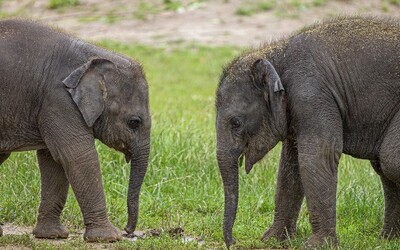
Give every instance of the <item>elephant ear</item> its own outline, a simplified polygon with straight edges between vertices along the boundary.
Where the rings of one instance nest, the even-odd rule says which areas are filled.
[[[286,130],[286,109],[285,90],[283,86],[279,76],[274,67],[268,60],[262,59],[258,59],[253,65],[253,75],[256,87],[264,92],[264,96],[265,100],[268,104],[271,112],[275,127],[281,137],[285,136]]]
[[[86,123],[90,127],[92,127],[94,123],[102,113],[104,109],[107,93],[104,76],[106,72],[110,67],[114,67],[114,64],[108,60],[104,59],[92,59],[76,69],[67,77],[63,80],[63,82],[83,117]]]

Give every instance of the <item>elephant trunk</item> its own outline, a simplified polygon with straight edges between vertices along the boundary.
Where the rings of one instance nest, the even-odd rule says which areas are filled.
[[[150,148],[150,144],[146,145],[135,149],[131,159],[131,165],[130,178],[129,182],[127,203],[128,211],[128,222],[126,228],[125,226],[125,231],[129,234],[133,233],[135,229],[138,220],[139,210],[139,197],[140,191],[147,169],[149,157]]]
[[[217,150],[217,158],[220,171],[223,183],[224,188],[225,200],[225,206],[223,226],[223,231],[224,239],[225,243],[228,248],[235,242],[232,236],[232,229],[235,221],[238,203],[238,190],[239,192],[238,183],[238,159],[240,154],[236,153],[232,154],[232,153],[220,150]]]

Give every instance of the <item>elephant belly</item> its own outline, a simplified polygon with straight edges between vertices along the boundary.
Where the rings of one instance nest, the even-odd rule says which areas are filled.
[[[350,155],[357,158],[363,159],[374,160],[378,158],[378,153],[379,147],[381,140],[381,133],[377,133],[377,130],[369,129],[364,127],[363,129],[359,128],[355,129],[351,132],[345,131],[343,137],[343,153]]]
[[[0,153],[8,153],[20,151],[25,151],[42,149],[46,148],[46,145],[42,142],[32,142],[28,143],[20,142],[16,142],[0,141]]]
[[[34,133],[33,131],[19,131],[16,129],[0,129],[0,153],[8,153],[18,151],[24,151],[41,149],[46,148],[46,146],[40,137],[38,133]]]

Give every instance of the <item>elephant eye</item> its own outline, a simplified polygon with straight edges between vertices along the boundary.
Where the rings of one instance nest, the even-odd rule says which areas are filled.
[[[142,119],[138,116],[135,116],[131,117],[128,121],[128,125],[132,130],[136,130],[140,125],[142,121]]]
[[[232,129],[236,129],[240,127],[241,127],[242,123],[241,120],[235,117],[230,120],[231,127]]]

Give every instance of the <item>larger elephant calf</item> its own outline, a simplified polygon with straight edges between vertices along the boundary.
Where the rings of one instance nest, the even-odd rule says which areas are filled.
[[[64,238],[68,236],[68,231],[60,222],[60,215],[65,204],[69,185],[71,185],[77,199],[83,215],[86,228],[84,238],[89,241],[114,241],[121,238],[120,232],[110,223],[108,219],[98,156],[95,147],[95,137],[109,146],[124,153],[128,161],[132,161],[128,195],[128,224],[125,230],[130,233],[134,231],[137,221],[140,189],[148,164],[151,123],[148,104],[148,87],[141,67],[137,62],[117,54],[95,46],[33,22],[17,20],[0,21],[0,165],[13,151],[37,150],[37,154],[41,176],[41,200],[37,224],[33,232],[37,238]]]
[[[245,156],[245,166],[246,172],[280,141],[283,141],[275,200],[275,215],[273,225],[262,235],[263,239],[274,237],[283,240],[296,232],[296,223],[304,195],[306,199],[312,230],[307,246],[318,246],[328,241],[336,245],[336,194],[338,161],[342,153],[369,160],[381,179],[385,197],[385,214],[382,236],[390,238],[400,236],[400,25],[398,21],[354,17],[350,18],[339,18],[306,28],[291,36],[240,56],[224,69],[217,92],[217,156],[225,193],[224,236],[226,244],[230,246],[233,242],[232,233],[238,202],[238,158]]]

